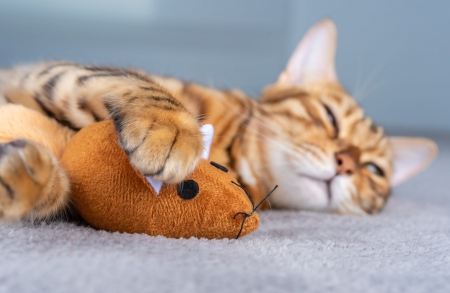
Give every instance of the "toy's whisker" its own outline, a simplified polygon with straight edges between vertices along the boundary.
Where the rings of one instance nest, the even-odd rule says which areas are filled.
[[[246,194],[250,201],[252,205],[252,212],[253,212],[255,208],[253,207],[255,207],[253,199],[251,195],[240,185],[233,181],[231,181],[231,183],[241,188]]]
[[[242,221],[240,229],[236,238],[237,240],[240,236],[240,233],[241,235],[246,219],[250,216],[248,216],[244,214],[244,217]]]
[[[250,213],[242,212],[238,212],[234,215],[233,219],[237,218],[235,217],[241,214],[245,216],[244,217],[242,221],[240,229],[236,238],[237,239],[239,238],[242,232],[245,222],[248,217],[251,217],[264,201],[266,201],[269,196],[278,188],[277,184],[255,207],[254,202],[250,194],[240,185],[233,181],[230,182],[241,188],[246,194],[250,200],[252,205],[252,210]]]

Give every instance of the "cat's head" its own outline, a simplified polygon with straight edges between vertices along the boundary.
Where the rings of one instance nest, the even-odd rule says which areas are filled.
[[[437,156],[437,147],[432,141],[422,138],[397,138],[385,136],[383,129],[366,116],[355,100],[339,84],[335,71],[334,63],[336,47],[336,28],[331,20],[323,20],[310,29],[293,54],[286,67],[275,84],[266,88],[261,95],[261,106],[264,114],[272,117],[266,125],[267,131],[272,131],[276,136],[267,143],[268,158],[274,180],[280,184],[280,189],[273,197],[271,201],[275,206],[336,212],[346,214],[372,214],[381,210],[390,195],[391,188],[406,180],[424,169]]]

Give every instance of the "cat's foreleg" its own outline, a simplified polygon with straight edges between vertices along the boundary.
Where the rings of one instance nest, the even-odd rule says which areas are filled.
[[[61,124],[77,130],[95,122],[106,119],[112,119],[119,134],[120,143],[130,159],[131,164],[144,174],[169,183],[179,183],[194,169],[201,157],[203,150],[203,142],[199,123],[193,114],[169,92],[144,73],[132,70],[125,70],[116,68],[84,66],[65,62],[32,65],[12,69],[3,75],[10,77],[3,88],[0,85],[0,93],[7,101],[26,105],[57,120]]]

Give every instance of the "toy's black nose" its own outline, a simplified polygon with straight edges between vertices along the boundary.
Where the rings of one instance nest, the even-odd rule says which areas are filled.
[[[199,191],[199,186],[197,182],[193,180],[186,180],[179,183],[177,191],[178,191],[178,195],[183,199],[188,200],[192,199],[198,195]]]

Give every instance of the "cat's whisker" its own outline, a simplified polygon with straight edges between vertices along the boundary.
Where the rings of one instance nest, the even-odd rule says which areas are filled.
[[[375,84],[371,85],[369,85],[366,89],[366,90],[359,93],[357,99],[356,97],[354,98],[360,102],[364,100],[364,99],[368,97],[379,88],[383,86],[386,82],[385,81],[381,81]]]
[[[373,80],[385,66],[385,64],[379,64],[378,66],[374,68],[366,79],[360,87],[359,89],[355,89],[355,91],[353,93],[353,97],[358,101],[362,101],[364,97],[362,94],[364,94],[370,86]]]
[[[358,100],[355,96],[356,96],[361,85],[360,84],[362,77],[362,66],[363,62],[362,60],[362,56],[359,56],[358,65],[357,75],[354,87],[352,93],[355,99]]]

